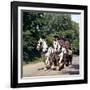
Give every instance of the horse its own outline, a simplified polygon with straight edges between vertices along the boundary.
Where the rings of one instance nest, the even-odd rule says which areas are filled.
[[[46,66],[45,70],[51,68],[51,66],[49,58],[51,53],[53,53],[53,51],[54,51],[52,47],[48,47],[48,46],[45,40],[41,38],[40,38],[37,45],[37,50],[41,50],[39,49],[43,50],[41,52],[41,56],[44,57],[45,57],[45,58],[44,62]]]
[[[64,57],[65,59],[66,49],[64,46],[64,42],[61,40],[61,42],[59,41],[61,47],[60,48],[59,53],[58,57],[59,56],[58,66],[57,69],[60,70],[63,68],[64,68],[65,61]]]
[[[69,41],[65,41],[65,39],[64,38],[60,38],[58,41],[59,43],[58,54],[56,53],[53,54],[51,58],[53,59],[51,60],[54,60],[56,66],[57,64],[57,70],[62,70],[60,69],[64,68],[65,65],[68,66],[70,62],[71,65],[72,61],[72,50],[70,50],[70,45]]]
[[[54,43],[53,42],[53,47],[48,47],[48,46],[45,40],[41,38],[40,38],[38,42],[37,47],[38,51],[40,49],[42,49],[42,53],[41,53],[45,58],[46,56],[46,60],[44,61],[46,66],[46,69],[48,69],[52,68],[52,70],[54,66],[58,66],[55,68],[58,70],[62,70],[60,69],[64,68],[64,65],[68,66],[70,61],[71,64],[72,60],[72,51],[68,48],[70,48],[70,46],[69,42],[65,41],[62,39],[60,39]]]
[[[59,41],[60,40],[57,40],[53,41],[54,52],[50,55],[49,59],[51,66],[52,64],[52,68],[53,70],[55,65],[57,70],[61,70],[61,68],[64,64],[64,60],[63,59],[65,52],[66,54],[66,50],[63,46],[64,42],[63,44],[63,40]]]

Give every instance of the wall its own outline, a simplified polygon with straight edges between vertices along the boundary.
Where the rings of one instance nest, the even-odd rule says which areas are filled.
[[[1,0],[0,3],[0,90],[4,89],[5,90],[9,90],[11,89],[10,87],[10,83],[9,85],[10,81],[10,1],[12,0]],[[38,90],[42,90],[51,89],[49,90],[53,89],[52,90],[56,89],[59,90],[57,89],[67,90],[65,89],[69,90],[73,90],[71,89],[75,90],[79,89],[80,90],[85,90],[85,89],[89,90],[90,86],[90,82],[89,84],[75,85],[71,85],[63,86],[65,85],[61,86],[56,86],[50,87],[52,86],[46,87],[39,87],[31,88],[33,90],[40,89]],[[88,1],[90,0],[47,0],[48,4],[49,3],[56,3],[71,4],[76,4],[80,5],[78,4],[84,5],[88,5],[90,10],[89,2]],[[37,1],[40,2],[45,2],[46,0],[39,0]],[[33,1],[34,2],[38,0],[36,0],[26,0],[29,1]],[[88,50],[90,54],[90,49],[90,48],[88,48],[89,50]],[[88,9],[89,13],[89,17],[90,16],[90,12]],[[89,71],[89,76],[90,74],[90,70]],[[89,41],[89,45],[90,47],[90,43]],[[25,1],[25,0],[21,0],[23,1]],[[90,20],[90,18],[87,19]],[[87,32],[90,33],[90,31]],[[89,64],[90,62],[90,61],[88,62]],[[90,34],[89,37],[90,39]],[[25,89],[24,87],[23,90]],[[26,88],[29,89],[30,89],[30,88]],[[22,1],[20,0],[18,0],[20,1]],[[89,67],[90,68],[90,64]],[[90,60],[90,57],[89,58]]]

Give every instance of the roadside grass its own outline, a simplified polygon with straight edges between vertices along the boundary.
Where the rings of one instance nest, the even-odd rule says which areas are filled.
[[[38,58],[40,57],[35,57],[32,61],[24,62],[23,66],[24,65],[29,64],[33,64],[41,62],[44,62],[45,61],[45,57],[42,57]]]

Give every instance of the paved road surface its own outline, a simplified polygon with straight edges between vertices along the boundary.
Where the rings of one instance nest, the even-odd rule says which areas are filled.
[[[44,67],[45,66],[43,62],[39,62],[34,64],[28,64],[23,66],[23,76],[26,77],[39,76],[43,76],[56,75],[63,75],[61,74],[66,75],[79,74],[79,56],[75,56],[73,57],[72,66],[66,67],[60,71],[54,70],[46,70],[45,72]]]

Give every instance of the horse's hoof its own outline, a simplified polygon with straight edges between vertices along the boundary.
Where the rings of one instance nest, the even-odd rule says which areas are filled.
[[[66,64],[64,64],[64,68],[67,68]]]
[[[51,66],[52,71],[54,68],[54,66]]]
[[[59,71],[63,69],[64,69],[64,64],[62,63],[59,67]]]
[[[56,67],[56,70],[59,70],[59,67]]]
[[[67,68],[69,65],[70,64],[66,64]]]
[[[48,70],[46,69],[48,68],[44,68],[44,71]]]
[[[72,66],[70,63],[69,67],[71,68]]]

